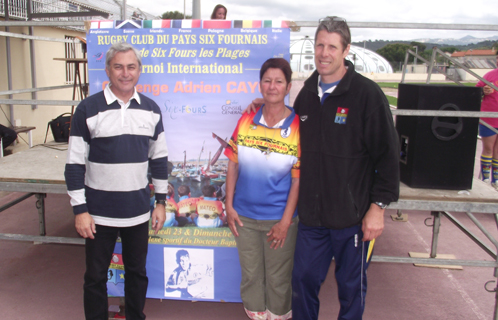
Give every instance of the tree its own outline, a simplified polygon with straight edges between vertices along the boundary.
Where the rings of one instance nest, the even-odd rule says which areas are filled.
[[[390,62],[394,70],[399,70],[399,67],[404,61],[407,50],[411,48],[411,46],[406,44],[401,44],[395,43],[397,44],[389,44],[381,48],[376,51],[379,55],[383,56],[386,60]]]
[[[178,11],[168,11],[164,13],[163,13],[161,17],[162,19],[166,19],[177,20],[184,19],[184,14]],[[187,14],[186,19],[190,19],[193,17],[188,15]]]
[[[454,46],[448,46],[446,47],[441,47],[440,50],[444,52],[447,52],[451,54],[455,52],[456,51],[458,51],[458,48]]]
[[[410,46],[417,46],[418,48],[418,52],[422,52],[426,50],[426,45],[422,43],[413,41],[413,42],[410,43]]]
[[[419,54],[420,56],[428,61],[431,59],[433,51],[433,49],[428,49],[430,50],[426,50],[422,52],[419,51]],[[438,54],[437,56],[439,56]]]

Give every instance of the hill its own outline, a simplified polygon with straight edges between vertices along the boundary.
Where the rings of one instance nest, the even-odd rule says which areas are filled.
[[[389,44],[405,44],[410,45],[411,42],[420,42],[426,45],[427,50],[435,46],[440,48],[449,47],[454,47],[458,49],[458,51],[465,51],[471,49],[490,49],[494,46],[498,50],[498,36],[489,37],[485,39],[479,39],[471,36],[467,36],[460,39],[417,39],[409,41],[395,40],[377,40],[373,41],[371,40],[352,43],[353,45],[366,48],[373,51],[376,51]]]

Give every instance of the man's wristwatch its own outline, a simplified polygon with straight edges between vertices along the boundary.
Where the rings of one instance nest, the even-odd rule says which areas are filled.
[[[166,206],[166,200],[157,200],[156,202],[156,206],[158,204],[164,205],[162,206]]]
[[[385,209],[388,205],[381,202],[375,202],[373,203],[380,207],[380,209]]]

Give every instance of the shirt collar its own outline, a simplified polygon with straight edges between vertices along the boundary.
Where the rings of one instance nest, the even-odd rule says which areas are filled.
[[[121,102],[121,104],[124,104],[124,102],[117,98],[110,88],[110,84],[111,83],[107,84],[104,90],[104,94],[106,101],[107,104],[109,105],[113,103],[115,101]],[[130,100],[135,99],[139,105],[141,102],[140,97],[137,92],[135,88],[134,90],[134,93]]]
[[[337,85],[344,77],[339,80],[338,80],[336,85],[329,88],[324,92],[323,91],[320,85],[321,81],[321,77],[322,76],[318,75],[318,79],[317,86],[318,94],[320,98],[326,93],[330,93],[329,94],[333,92],[337,86]],[[348,66],[346,64],[346,70],[348,70]]]
[[[273,127],[272,128],[285,128],[289,127],[292,123],[294,119],[295,113],[294,109],[287,106],[284,106],[291,111],[291,114],[287,117],[283,119],[279,122]],[[253,122],[257,125],[261,125],[265,126],[269,128],[265,120],[262,112],[264,104],[263,106],[259,108],[255,115],[253,119]]]

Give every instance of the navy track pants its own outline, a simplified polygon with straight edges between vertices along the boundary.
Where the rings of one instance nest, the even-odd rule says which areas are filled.
[[[335,259],[335,275],[338,287],[338,294],[340,302],[339,320],[361,320],[365,304],[365,298],[367,287],[366,271],[369,264],[367,260],[370,243],[373,247],[373,242],[362,242],[363,233],[360,225],[338,230],[321,227],[308,227],[299,222],[294,261],[294,265],[292,281],[293,291],[292,309],[293,313],[293,319],[300,320],[318,320],[319,304],[318,296],[320,288],[326,277],[333,258]]]

